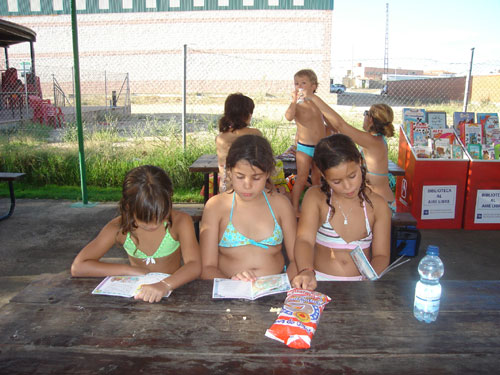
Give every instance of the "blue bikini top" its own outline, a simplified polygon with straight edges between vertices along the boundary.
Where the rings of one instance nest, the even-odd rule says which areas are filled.
[[[283,235],[282,230],[275,217],[265,192],[262,191],[273,218],[275,224],[273,233],[270,237],[262,241],[258,242],[243,235],[237,231],[232,222],[233,211],[235,198],[235,194],[233,191],[233,198],[229,221],[227,226],[219,243],[219,247],[236,247],[248,245],[252,245],[266,249],[270,246],[274,246],[283,243]]]

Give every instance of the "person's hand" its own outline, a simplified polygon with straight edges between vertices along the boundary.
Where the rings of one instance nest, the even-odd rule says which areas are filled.
[[[253,271],[244,271],[237,273],[231,277],[231,280],[252,281],[255,281],[257,277]]]
[[[293,278],[291,285],[295,288],[311,290],[315,290],[317,286],[317,283],[314,272],[311,270],[303,270]]]
[[[160,282],[153,284],[142,284],[139,289],[139,292],[133,298],[137,300],[142,300],[149,303],[160,302],[163,297],[171,290],[171,288],[168,283]]]
[[[298,93],[298,89],[294,89],[296,90],[292,91],[291,95],[291,99],[292,103],[296,103],[298,99],[299,94]]]

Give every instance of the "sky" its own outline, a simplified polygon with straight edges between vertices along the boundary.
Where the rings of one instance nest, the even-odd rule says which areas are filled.
[[[332,69],[335,75],[340,67],[343,71],[359,61],[365,66],[383,67],[386,29],[386,4],[389,3],[389,47],[388,51],[389,61],[389,68],[421,69],[425,70],[438,69],[461,73],[468,71],[471,59],[471,48],[474,48],[473,69],[474,74],[486,74],[500,71],[500,0],[341,0],[334,0],[332,28]]]

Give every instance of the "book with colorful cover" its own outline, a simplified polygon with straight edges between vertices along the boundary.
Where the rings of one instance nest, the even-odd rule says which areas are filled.
[[[145,284],[155,284],[170,276],[170,274],[160,273],[153,273],[153,272],[145,275],[131,276],[108,276],[93,290],[92,294],[126,297],[134,297],[139,291],[141,286]],[[167,297],[172,293],[169,291],[163,298]]]
[[[473,123],[465,123],[464,128],[464,135],[465,143],[466,145],[473,144],[481,144],[482,142],[482,129],[481,124]]]
[[[383,271],[379,274],[375,271],[361,248],[358,245],[355,249],[350,252],[350,254],[360,273],[363,276],[367,279],[374,281],[379,279],[388,272],[411,260],[412,259],[407,259],[402,261],[404,254],[398,258]]]
[[[434,142],[434,152],[433,156],[434,158],[447,159],[451,159],[452,157],[452,144],[449,143],[448,139],[443,138],[445,139],[436,139]]]
[[[482,145],[482,159],[485,160],[495,160],[495,157],[494,146],[490,145]]]
[[[427,145],[425,146],[416,146],[412,147],[412,149],[415,154],[417,158],[431,158],[432,156],[432,146]]]
[[[285,292],[291,289],[291,286],[288,277],[286,273],[259,277],[254,281],[245,281],[220,278],[215,278],[214,280],[212,298],[216,299],[229,298],[239,298],[253,300],[265,296]]]
[[[403,122],[404,130],[408,137],[411,138],[411,130],[413,125],[425,122],[426,115],[425,114],[425,109],[409,108],[403,108]]]
[[[500,131],[498,113],[477,113],[477,122],[481,124],[483,131],[484,143],[491,145],[496,143],[500,143]]]
[[[426,112],[426,121],[428,124],[430,129],[444,129],[448,128],[446,118],[446,112],[440,112],[428,111],[430,112]]]
[[[472,159],[476,159],[478,160],[482,159],[482,148],[481,144],[469,144],[467,147],[468,152]]]
[[[451,129],[448,128],[444,129],[443,128],[437,129],[432,129],[431,127],[430,131],[431,137],[434,140],[438,140],[447,139],[451,145],[455,142],[455,132]]]
[[[463,159],[463,150],[461,145],[457,144],[453,144],[452,147],[452,158],[455,159]]]
[[[428,123],[427,125],[427,123],[420,122],[422,123],[414,123],[411,128],[411,134],[410,139],[413,146],[423,146],[428,144],[428,140],[430,136]]]
[[[473,112],[454,112],[453,121],[453,126],[454,128],[458,133],[463,143],[465,144],[465,137],[464,128],[466,123],[474,123],[475,113]]]

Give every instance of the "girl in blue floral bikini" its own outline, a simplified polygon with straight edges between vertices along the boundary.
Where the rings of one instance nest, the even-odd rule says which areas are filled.
[[[265,138],[255,135],[244,135],[237,138],[231,146],[226,159],[226,169],[233,189],[210,198],[205,207],[200,228],[200,242],[202,254],[202,279],[229,278],[253,282],[257,277],[281,273],[285,268],[284,245],[289,262],[287,272],[290,278],[295,277],[296,271],[293,252],[296,230],[296,218],[289,200],[283,195],[273,191],[269,182],[269,178],[274,170],[275,162],[270,144]]]

